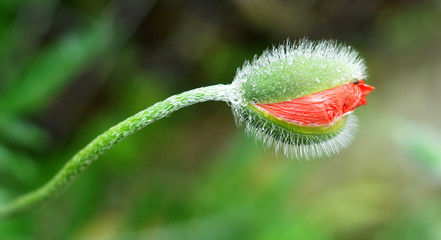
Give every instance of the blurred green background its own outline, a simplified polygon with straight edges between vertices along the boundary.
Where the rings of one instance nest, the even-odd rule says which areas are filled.
[[[334,39],[354,46],[366,60],[369,71],[368,83],[378,88],[368,98],[368,105],[357,109],[360,127],[355,140],[350,147],[332,158],[301,161],[282,158],[245,136],[242,129],[236,129],[231,111],[226,104],[217,102],[204,103],[181,110],[126,139],[104,155],[57,200],[44,207],[14,218],[0,220],[0,239],[269,239],[441,239],[441,2],[436,0],[417,1],[383,0],[328,0],[298,1],[276,0],[185,1],[173,0],[142,1],[76,0],[1,0],[0,5],[0,203],[40,186],[51,178],[73,154],[99,134],[118,122],[168,96],[197,87],[231,82],[238,67],[267,48],[289,39],[294,40],[306,37],[313,40]]]

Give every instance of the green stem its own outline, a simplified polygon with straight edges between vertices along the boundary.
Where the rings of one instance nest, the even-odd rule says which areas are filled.
[[[23,195],[3,205],[0,205],[0,217],[10,216],[22,212],[36,208],[54,199],[66,190],[79,174],[83,172],[101,155],[114,145],[133,133],[181,108],[197,103],[213,100],[214,101],[222,101],[231,102],[235,95],[233,85],[213,85],[215,86],[204,87],[192,90],[170,97],[163,101],[157,103],[152,106],[121,122],[100,135],[79,152],[47,183],[41,187],[33,191]]]

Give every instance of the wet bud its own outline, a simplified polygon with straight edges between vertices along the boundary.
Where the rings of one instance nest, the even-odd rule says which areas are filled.
[[[375,88],[363,83],[366,76],[364,61],[358,57],[358,53],[350,48],[330,41],[324,41],[317,43],[304,40],[296,44],[287,43],[277,48],[265,52],[250,63],[246,62],[244,66],[238,71],[233,84],[238,93],[237,101],[233,101],[233,109],[238,125],[245,124],[246,131],[263,142],[290,157],[302,158],[329,156],[338,152],[350,143],[357,125],[357,118],[350,115],[356,107],[367,104],[365,96]]]

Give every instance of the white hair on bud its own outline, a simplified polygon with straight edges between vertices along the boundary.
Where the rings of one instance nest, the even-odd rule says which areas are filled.
[[[364,79],[367,77],[366,68],[364,61],[352,47],[329,40],[325,40],[316,42],[303,39],[299,41],[292,43],[287,40],[284,44],[265,51],[259,56],[256,55],[251,62],[246,61],[242,68],[238,69],[235,79],[233,82],[241,93],[244,102],[254,101],[255,102],[270,102],[288,99],[293,96],[298,97],[308,95],[313,91],[317,92],[347,83],[353,79]]]
[[[317,42],[311,41],[303,38],[301,41],[291,43],[288,39],[285,43],[278,46],[273,46],[272,50],[265,50],[261,56],[255,56],[251,62],[246,62],[242,69],[245,76],[248,71],[255,72],[254,70],[262,69],[266,67],[270,64],[281,61],[296,62],[298,57],[315,60],[319,60],[324,59],[332,61],[350,63],[351,70],[350,73],[351,74],[350,79],[355,78],[362,79],[367,77],[366,68],[364,61],[352,47],[337,42],[332,40],[325,40]],[[240,78],[238,78],[246,81],[247,78]],[[327,67],[325,64],[323,67]]]
[[[358,126],[358,121],[357,117],[351,114],[346,116],[346,121],[342,129],[333,134],[319,135],[312,135],[298,133],[284,128],[270,121],[264,119],[260,116],[249,114],[249,111],[242,108],[233,107],[233,112],[235,117],[236,123],[239,127],[245,125],[246,134],[258,141],[262,142],[265,147],[274,149],[277,154],[282,154],[289,158],[302,158],[307,159],[326,156],[329,157],[340,152],[343,149],[349,146],[354,137],[354,134]]]

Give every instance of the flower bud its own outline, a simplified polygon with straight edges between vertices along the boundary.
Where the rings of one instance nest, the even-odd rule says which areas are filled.
[[[295,44],[287,43],[264,53],[259,57],[255,57],[251,63],[246,62],[244,66],[238,70],[233,85],[236,89],[238,97],[237,101],[233,102],[233,111],[238,125],[245,123],[246,131],[266,144],[275,147],[276,151],[282,151],[286,156],[299,158],[320,157],[324,155],[329,156],[338,152],[349,144],[353,137],[353,133],[357,126],[357,118],[350,115],[356,107],[367,104],[365,96],[375,88],[363,83],[366,76],[364,61],[358,57],[358,53],[347,46],[339,45],[331,41],[324,41],[317,43],[303,40]]]

